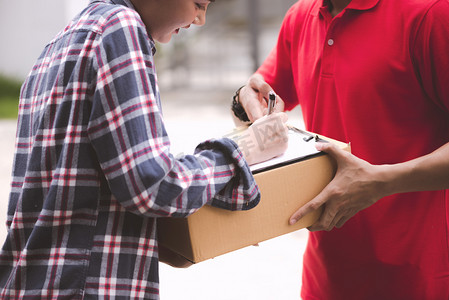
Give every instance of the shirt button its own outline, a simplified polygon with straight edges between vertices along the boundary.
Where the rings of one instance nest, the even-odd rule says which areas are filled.
[[[329,46],[332,46],[334,44],[334,40],[333,39],[329,39],[327,42]]]

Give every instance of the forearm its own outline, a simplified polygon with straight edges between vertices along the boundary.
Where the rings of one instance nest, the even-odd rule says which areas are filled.
[[[430,154],[418,158],[407,162],[391,165],[385,165],[379,166],[381,176],[384,180],[385,191],[389,194],[420,191],[437,190],[449,189],[449,142]]]

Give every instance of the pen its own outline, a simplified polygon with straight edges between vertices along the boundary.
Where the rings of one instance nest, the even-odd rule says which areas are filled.
[[[269,93],[268,110],[267,115],[270,115],[273,111],[276,104],[276,94],[272,91],[269,92]]]

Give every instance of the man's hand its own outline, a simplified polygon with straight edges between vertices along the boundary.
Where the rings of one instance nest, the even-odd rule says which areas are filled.
[[[267,99],[269,99],[269,92],[274,90],[265,82],[262,76],[258,74],[254,74],[249,78],[247,85],[243,87],[240,91],[239,96],[239,100],[252,123],[266,115],[268,109],[267,106]],[[284,112],[284,102],[278,95],[276,105],[273,112]]]
[[[317,149],[328,153],[337,163],[337,172],[334,178],[321,193],[293,214],[290,220],[290,224],[294,224],[305,215],[323,206],[324,210],[319,220],[308,228],[310,231],[331,230],[335,227],[340,228],[352,217],[360,211],[370,206],[386,195],[383,186],[383,180],[379,166],[372,165],[339,148],[331,143],[317,143]]]

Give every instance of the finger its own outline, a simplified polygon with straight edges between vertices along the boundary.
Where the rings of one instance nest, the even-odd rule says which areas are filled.
[[[284,112],[285,108],[285,104],[283,100],[278,96],[276,104],[274,110],[276,112]]]
[[[337,159],[341,157],[343,157],[348,154],[347,152],[343,150],[338,147],[333,143],[329,143],[317,142],[315,145],[315,146],[317,150],[325,152],[334,158]]]
[[[250,83],[249,83],[251,87],[257,91],[258,91],[258,97],[259,101],[263,107],[265,107],[264,113],[267,114],[266,113],[268,109],[268,101],[271,92],[275,92],[273,88],[267,83],[265,81],[263,77],[258,74],[257,74],[251,78]],[[274,109],[274,111],[278,111],[279,112],[284,111],[284,102],[280,97],[276,95],[276,103]]]
[[[275,114],[279,115],[277,116],[281,116],[280,117],[283,123],[286,123],[287,122],[289,117],[287,116],[289,115],[283,112],[279,112]]]
[[[271,91],[275,92],[272,87],[267,83],[265,81],[263,77],[259,74],[255,74],[249,79],[247,87],[254,92],[254,96],[258,101],[261,108],[262,115],[258,115],[260,111],[256,111],[252,112],[253,117],[254,115],[254,120],[248,115],[253,122],[264,115],[266,115],[267,107],[267,100]],[[283,112],[285,108],[285,102],[280,98],[282,97],[277,96],[276,103],[274,110],[276,112]]]
[[[261,104],[259,100],[258,92],[253,88],[249,86],[245,86],[240,92],[240,101],[246,112],[250,121],[253,123],[257,120],[264,116],[264,108],[265,110],[264,104]]]
[[[325,229],[325,228],[323,224],[322,216],[320,216],[320,218],[314,223],[310,226],[306,228],[311,232],[321,231]]]
[[[321,231],[323,230],[328,231],[332,230],[335,226],[335,225],[342,216],[340,212],[336,210],[336,208],[332,205],[333,204],[329,205],[329,201],[324,207],[323,213],[321,215],[318,221],[313,224],[309,228],[310,231]]]
[[[331,224],[332,228],[340,228],[357,213],[357,210],[343,210],[345,211],[340,211],[335,218],[332,225]]]
[[[250,86],[261,94],[264,98],[268,99],[269,93],[271,91],[273,91],[272,87],[268,84],[260,74],[255,74],[250,78],[249,83]]]
[[[275,112],[267,116],[268,119],[276,119],[276,118],[280,119],[282,123],[286,123],[288,120],[288,114],[287,114],[283,112]]]
[[[333,218],[329,223],[325,223],[322,230],[329,231],[333,230],[336,226],[337,223],[344,217],[343,213],[339,212],[338,212],[336,216],[334,217]]]
[[[337,222],[335,227],[338,228],[344,227],[343,226],[348,220],[352,218],[352,216],[346,216],[342,218]]]
[[[307,203],[295,212],[291,217],[289,221],[290,225],[293,225],[306,215],[318,209],[325,203],[327,198],[326,189],[324,189],[319,195]]]

